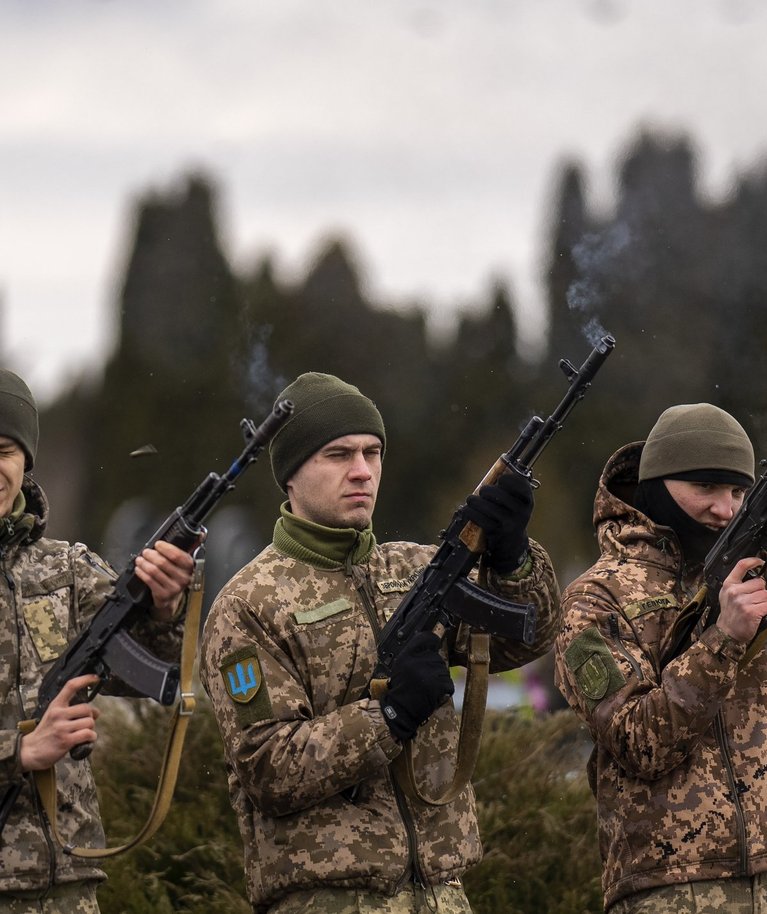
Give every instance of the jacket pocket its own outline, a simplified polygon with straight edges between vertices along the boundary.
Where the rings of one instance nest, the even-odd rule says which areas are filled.
[[[50,663],[62,654],[68,643],[69,589],[60,589],[54,592],[26,597],[21,606],[27,630],[41,663]]]
[[[308,672],[306,684],[311,691],[312,705],[316,714],[327,713],[346,703],[351,695],[356,699],[365,688],[372,669],[374,646],[372,632],[363,611],[346,597],[294,614],[296,623],[295,630],[300,646],[300,652]]]

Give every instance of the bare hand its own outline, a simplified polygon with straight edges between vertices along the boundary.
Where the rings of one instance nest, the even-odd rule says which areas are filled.
[[[755,636],[762,619],[767,613],[767,587],[763,577],[744,578],[748,571],[758,568],[764,564],[763,560],[755,557],[740,560],[722,584],[719,597],[720,613],[717,623],[718,627],[732,638],[745,643],[750,642]]]
[[[191,582],[194,565],[193,557],[178,547],[161,540],[156,542],[154,548],[146,548],[135,559],[135,569],[138,577],[151,591],[156,612],[152,615],[161,620],[170,620],[177,608],[180,596]]]
[[[53,765],[78,744],[96,741],[95,722],[100,714],[99,708],[85,702],[70,703],[80,691],[96,684],[99,680],[98,676],[89,674],[69,680],[50,704],[35,729],[22,737],[20,751],[21,766],[23,771],[42,770]]]

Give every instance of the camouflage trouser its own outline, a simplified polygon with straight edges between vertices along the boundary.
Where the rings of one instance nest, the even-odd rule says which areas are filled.
[[[767,874],[761,874],[751,878],[738,878],[693,882],[647,890],[633,894],[610,907],[609,914],[767,914]]]
[[[100,914],[96,896],[96,883],[87,883],[75,883],[55,887],[44,894],[37,892],[0,893],[0,914]]]
[[[268,914],[434,914],[471,914],[471,907],[461,885],[445,884],[426,890],[410,887],[392,897],[369,891],[348,889],[321,889],[292,893],[268,909]]]

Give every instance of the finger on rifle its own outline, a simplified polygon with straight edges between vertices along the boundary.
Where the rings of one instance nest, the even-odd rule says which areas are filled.
[[[764,564],[764,560],[757,557],[748,557],[740,560],[736,563],[732,570],[723,583],[733,584],[743,582],[747,573],[752,570],[756,569]]]
[[[153,583],[161,588],[182,589],[186,586],[191,578],[194,567],[194,561],[192,556],[176,547],[163,541],[157,541],[156,546],[161,548],[144,549],[136,560],[136,571],[143,582],[152,588]]]
[[[88,674],[76,677],[66,682],[59,693],[50,704],[56,703],[66,705],[70,705],[80,692],[84,692],[90,687],[96,685],[99,681],[99,676],[95,674]]]
[[[177,566],[185,572],[191,572],[194,565],[194,560],[188,552],[175,545],[162,540],[159,540],[154,543],[154,551],[169,562],[173,566]]]

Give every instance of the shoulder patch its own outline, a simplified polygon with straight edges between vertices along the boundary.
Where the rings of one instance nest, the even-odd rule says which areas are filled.
[[[622,610],[626,618],[630,620],[647,613],[664,609],[677,607],[679,605],[677,600],[672,594],[658,597],[649,598],[634,602],[627,605]]]
[[[380,579],[376,582],[376,586],[382,594],[393,593],[399,592],[404,593],[411,589],[421,573],[420,568],[409,575],[409,576],[403,579]]]
[[[353,603],[344,596],[331,602],[307,611],[294,611],[294,617],[298,625],[309,624],[323,620],[353,607]]]
[[[599,701],[618,691],[626,681],[615,660],[608,645],[599,631],[595,626],[590,626],[574,639],[565,651],[565,663],[572,673],[579,689],[586,699],[589,710],[593,709]]]
[[[256,697],[263,683],[263,676],[259,660],[254,650],[246,649],[226,658],[220,669],[226,691],[232,700],[239,704],[248,704]]]

